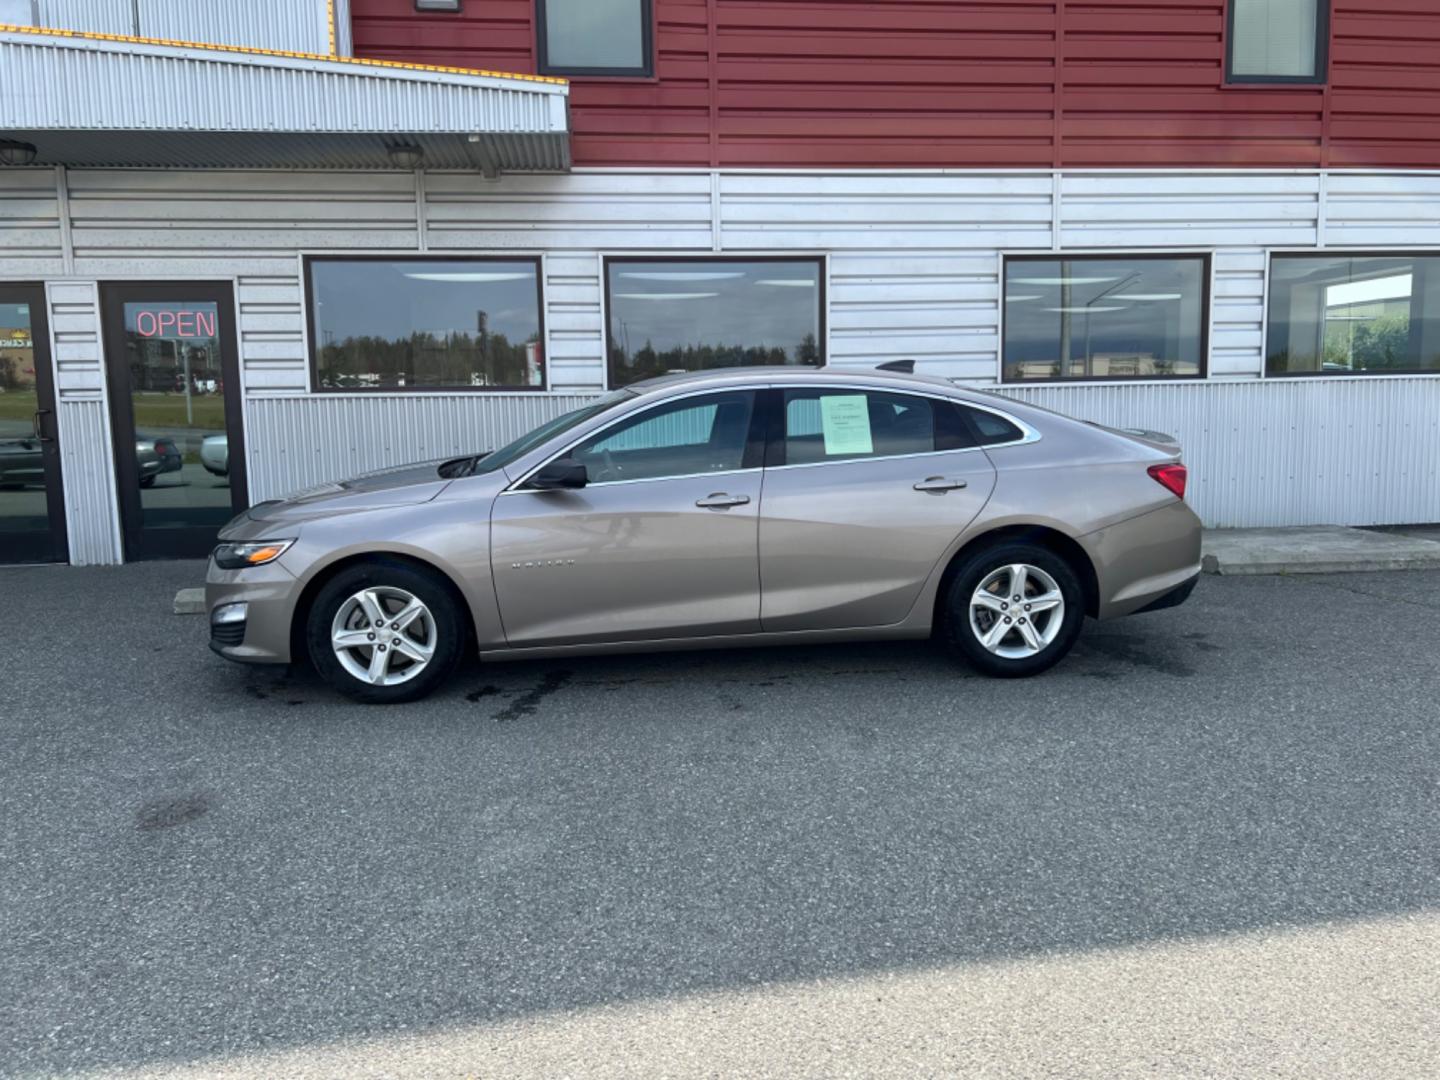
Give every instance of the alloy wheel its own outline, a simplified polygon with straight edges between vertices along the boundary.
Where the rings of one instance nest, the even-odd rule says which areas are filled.
[[[426,668],[434,655],[438,637],[435,620],[427,606],[415,595],[403,589],[391,587],[369,587],[353,594],[340,605],[332,622],[330,637],[335,656],[350,675],[363,683],[386,686],[407,682]]]
[[[1059,585],[1051,575],[1034,565],[1018,563],[998,567],[983,578],[970,599],[969,616],[971,631],[986,650],[1005,659],[1025,659],[1043,652],[1057,637],[1064,622],[1065,602]]]

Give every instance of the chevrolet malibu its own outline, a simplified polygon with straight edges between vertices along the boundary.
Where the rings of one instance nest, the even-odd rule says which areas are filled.
[[[1184,500],[1186,471],[1173,440],[1155,433],[1106,429],[1001,397],[906,373],[787,368],[734,369],[658,378],[610,394],[547,423],[494,452],[378,472],[254,506],[225,527],[210,562],[206,592],[213,650],[235,661],[284,663],[308,658],[335,688],[365,702],[392,703],[420,698],[445,680],[469,648],[486,661],[609,652],[938,637],[980,672],[1007,677],[1042,673],[1071,650],[1086,616],[1107,619],[1181,604],[1200,572],[1200,523]]]

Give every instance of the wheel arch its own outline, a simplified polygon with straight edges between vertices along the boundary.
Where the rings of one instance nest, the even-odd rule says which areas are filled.
[[[1043,547],[1062,559],[1075,571],[1084,592],[1086,614],[1092,617],[1098,616],[1100,591],[1098,575],[1094,563],[1083,547],[1073,538],[1053,527],[1034,523],[1010,523],[983,532],[969,539],[952,555],[943,572],[934,596],[931,616],[933,632],[941,627],[950,584],[964,562],[978,551],[1003,543],[1024,542]]]
[[[468,645],[473,649],[477,632],[474,612],[466,592],[452,574],[434,562],[406,552],[387,550],[349,553],[328,563],[311,575],[304,585],[292,611],[289,634],[291,662],[310,661],[306,637],[308,619],[315,599],[326,584],[339,574],[352,567],[369,563],[387,563],[398,564],[433,574],[446,585],[460,611],[467,636]]]

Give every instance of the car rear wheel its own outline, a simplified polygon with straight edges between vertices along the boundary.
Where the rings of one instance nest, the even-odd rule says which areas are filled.
[[[1084,617],[1084,593],[1076,573],[1065,560],[1046,548],[1026,543],[1006,543],[987,549],[968,558],[952,579],[947,595],[946,634],[951,649],[980,671],[997,677],[1024,677],[1049,669],[1069,652],[1079,634]]]
[[[319,673],[340,692],[362,702],[384,704],[413,701],[430,693],[451,674],[461,654],[467,634],[459,602],[449,584],[436,573],[402,563],[380,559],[344,569],[322,587],[308,613],[306,635],[309,654]]]

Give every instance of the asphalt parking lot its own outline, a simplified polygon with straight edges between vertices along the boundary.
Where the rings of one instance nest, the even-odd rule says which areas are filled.
[[[289,1076],[825,1075],[1418,1077],[1440,1073],[1440,573],[1206,579],[1185,608],[1088,628],[1071,659],[1039,680],[1003,683],[973,676],[926,643],[658,655],[468,667],[439,698],[389,711],[345,703],[307,673],[235,667],[208,654],[203,619],[169,614],[174,589],[197,582],[196,563],[104,569],[30,568],[0,570],[9,623],[0,733],[0,1075]]]

